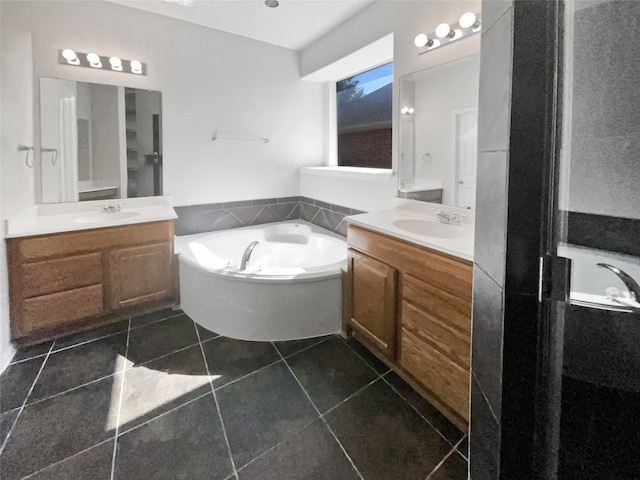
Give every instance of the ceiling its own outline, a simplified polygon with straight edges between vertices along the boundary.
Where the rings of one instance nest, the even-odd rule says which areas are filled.
[[[108,0],[114,3],[170,17],[203,26],[235,34],[295,50],[301,50],[370,4],[374,0],[279,0],[280,6],[276,8],[270,8],[265,5],[263,0]]]

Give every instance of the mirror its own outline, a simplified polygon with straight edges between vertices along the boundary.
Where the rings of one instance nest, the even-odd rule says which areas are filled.
[[[162,195],[162,143],[161,92],[51,78],[40,78],[40,98],[42,203],[70,202],[88,200],[105,200]]]
[[[400,78],[399,169],[398,196],[465,208],[475,209],[477,146],[477,114],[479,83],[479,53],[467,57],[412,73]]]

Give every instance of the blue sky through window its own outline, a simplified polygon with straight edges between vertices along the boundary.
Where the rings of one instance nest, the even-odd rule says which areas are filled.
[[[392,83],[393,79],[393,62],[389,63],[368,71],[351,77],[354,80],[358,80],[358,86],[363,88],[363,94],[366,95],[388,84]]]

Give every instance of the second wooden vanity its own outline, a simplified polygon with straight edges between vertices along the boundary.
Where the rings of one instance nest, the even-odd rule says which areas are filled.
[[[344,283],[343,306],[343,329],[347,334],[351,332],[386,362],[461,429],[467,431],[469,415],[472,262],[355,225],[349,225],[347,238],[349,247],[348,268]]]
[[[126,318],[152,307],[173,304],[176,295],[174,283],[173,220],[153,222],[7,239],[12,338],[23,345]]]

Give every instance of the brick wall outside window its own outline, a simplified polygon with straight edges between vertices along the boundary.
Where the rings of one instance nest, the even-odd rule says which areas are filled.
[[[386,127],[378,129],[346,133],[340,133],[338,136],[338,165],[343,166],[367,167],[376,168],[392,168],[392,127]]]

